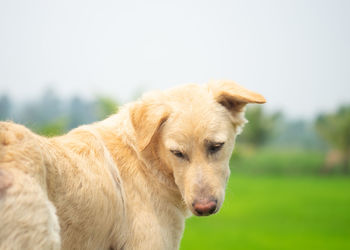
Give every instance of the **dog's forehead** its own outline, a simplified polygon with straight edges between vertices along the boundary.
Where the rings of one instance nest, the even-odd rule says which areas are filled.
[[[167,92],[167,95],[164,96],[166,101],[171,108],[175,116],[181,116],[186,119],[186,115],[193,119],[197,117],[202,120],[206,118],[209,120],[214,116],[222,116],[223,113],[228,114],[224,107],[218,103],[214,98],[212,93],[209,89],[199,85],[194,84],[190,84],[175,88]]]
[[[227,110],[220,104],[214,100],[212,93],[208,91],[208,89],[198,85],[189,85],[177,88],[169,92],[166,101],[172,110],[169,118],[164,125],[164,131],[172,141],[183,142],[190,140],[194,141],[203,142],[204,140],[217,141],[226,141],[233,132],[233,126]]]
[[[230,136],[234,132],[232,123],[227,114],[220,109],[218,110],[200,107],[191,107],[185,108],[173,112],[167,121],[164,126],[164,132],[167,134],[166,137],[173,141],[169,144],[192,141],[202,143],[205,141],[221,142],[225,142]]]

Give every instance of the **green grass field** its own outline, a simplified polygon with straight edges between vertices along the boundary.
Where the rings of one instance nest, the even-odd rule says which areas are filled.
[[[233,173],[227,190],[225,203],[219,214],[208,217],[193,217],[187,220],[185,232],[181,245],[181,250],[211,249],[252,250],[256,249],[277,250],[310,250],[314,249],[321,250],[350,250],[350,178],[339,176],[269,176],[253,176]]]

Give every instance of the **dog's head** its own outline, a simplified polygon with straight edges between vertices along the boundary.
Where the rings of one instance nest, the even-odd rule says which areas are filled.
[[[195,215],[209,215],[217,212],[223,203],[226,184],[230,175],[229,160],[233,149],[236,136],[241,130],[246,121],[244,117],[244,108],[247,103],[264,103],[265,99],[261,95],[248,90],[231,81],[220,81],[210,83],[204,86],[192,84],[183,86],[163,92],[147,95],[131,109],[131,119],[135,132],[135,146],[140,153],[150,164],[158,162],[163,171],[170,173],[188,208]]]

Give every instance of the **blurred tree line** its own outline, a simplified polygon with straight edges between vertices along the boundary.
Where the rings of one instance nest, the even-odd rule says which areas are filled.
[[[316,129],[323,138],[332,146],[333,150],[338,150],[338,155],[342,162],[342,169],[345,174],[349,174],[350,154],[350,106],[341,106],[335,113],[327,114],[320,114],[315,123]],[[332,159],[328,159],[329,161]]]
[[[320,114],[314,121],[298,120],[290,120],[281,112],[266,112],[262,105],[249,105],[246,114],[248,121],[242,133],[238,138],[237,148],[233,156],[234,165],[244,165],[246,169],[258,172],[264,171],[276,173],[281,172],[292,173],[296,171],[305,173],[309,171],[330,173],[341,168],[342,173],[349,173],[350,155],[350,105],[339,108],[336,112],[328,114]],[[0,96],[0,120],[9,120],[26,125],[34,131],[45,136],[52,136],[62,134],[82,124],[88,124],[105,118],[112,114],[117,112],[118,104],[114,99],[103,96],[97,96],[94,100],[89,100],[76,96],[66,100],[59,98],[52,89],[47,89],[39,99],[21,104],[13,102],[9,96],[5,95]],[[246,162],[238,162],[243,154],[242,160],[246,158]]]
[[[341,107],[334,113],[320,114],[314,121],[298,120],[289,120],[281,112],[267,113],[261,105],[250,105],[246,112],[246,117],[249,122],[246,124],[242,134],[238,137],[239,145],[242,144],[241,149],[233,160],[239,163],[239,153],[245,154],[245,159],[252,158],[252,163],[248,161],[244,162],[244,166],[252,165],[251,169],[258,172],[262,170],[276,173],[285,171],[290,173],[301,172],[305,173],[310,172],[335,173],[340,171],[344,174],[349,174],[350,154],[350,105]]]
[[[9,120],[26,125],[27,127],[40,134],[47,136],[53,136],[62,134],[82,124],[88,124],[98,120],[102,120],[112,114],[117,112],[118,106],[117,102],[110,98],[102,96],[98,96],[93,100],[88,100],[75,96],[68,100],[62,100],[56,95],[53,89],[47,89],[39,99],[34,101],[28,102],[20,105],[11,101],[11,99],[6,95],[0,96],[0,120]]]
[[[239,136],[238,140],[245,145],[253,147],[270,147],[307,149],[326,150],[327,146],[326,142],[319,136],[314,128],[314,121],[298,120],[290,120],[284,116],[282,112],[268,113],[266,112],[261,105],[250,105],[246,112],[246,117],[248,121],[244,128],[243,134]]]

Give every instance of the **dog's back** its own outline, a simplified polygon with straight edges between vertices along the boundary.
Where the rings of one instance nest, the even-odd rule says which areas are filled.
[[[46,190],[43,188],[45,184],[44,163],[40,151],[40,141],[37,136],[24,127],[16,124],[1,122],[0,125],[0,220],[1,224],[0,237],[0,249],[60,249],[59,223],[55,211],[54,205],[48,200]]]
[[[111,247],[119,248],[123,241],[123,235],[119,232],[125,232],[120,227],[127,224],[122,221],[126,217],[123,213],[124,208],[123,193],[120,183],[120,177],[108,152],[96,134],[87,126],[76,129],[64,136],[50,139],[38,136],[22,126],[12,123],[0,122],[0,219],[1,223],[0,238],[0,249],[74,249],[84,248],[91,249],[107,249]]]

